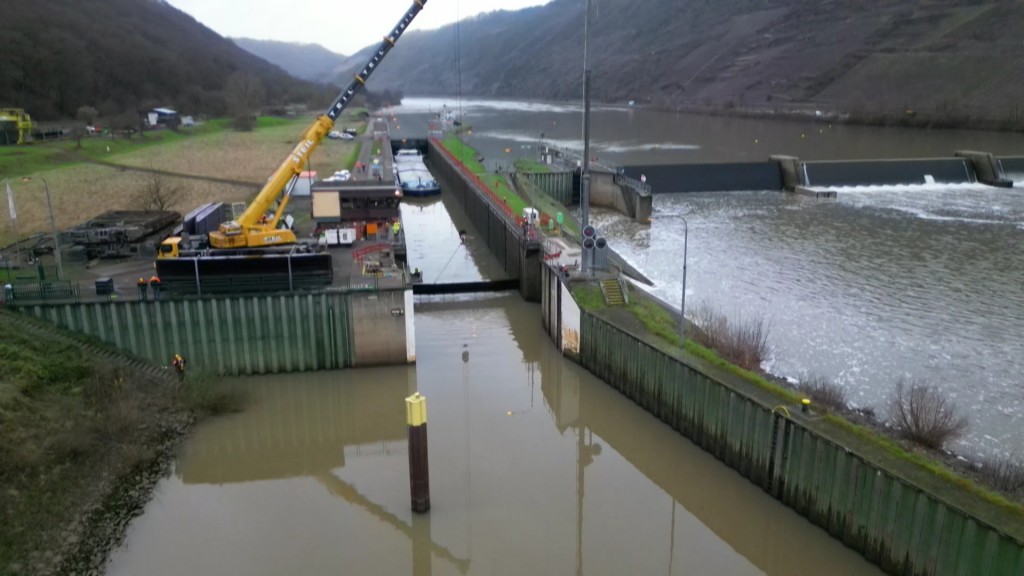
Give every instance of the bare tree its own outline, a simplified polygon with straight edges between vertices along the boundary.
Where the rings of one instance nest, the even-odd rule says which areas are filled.
[[[240,131],[247,131],[252,130],[255,124],[255,118],[264,103],[265,93],[264,86],[258,77],[250,73],[237,72],[228,78],[224,91],[224,95],[228,106],[228,110],[235,128]]]
[[[137,193],[136,202],[140,209],[152,211],[165,211],[173,204],[181,192],[181,187],[169,184],[166,178],[157,172],[149,172],[147,180]]]
[[[745,369],[753,371],[759,370],[761,365],[772,353],[772,347],[769,341],[771,326],[762,314],[736,321],[730,320],[725,314],[721,313],[704,303],[692,313],[691,318],[698,329],[692,337],[703,346],[714,350],[725,359]]]
[[[896,429],[906,438],[927,448],[940,449],[947,442],[962,437],[968,428],[968,418],[959,414],[956,405],[948,400],[940,391],[919,382],[900,379],[890,400],[890,416]]]
[[[93,125],[98,114],[97,110],[90,106],[82,106],[77,110],[76,117],[76,122],[73,129],[73,136],[76,141],[77,147],[81,149],[81,141],[88,133],[87,126]]]

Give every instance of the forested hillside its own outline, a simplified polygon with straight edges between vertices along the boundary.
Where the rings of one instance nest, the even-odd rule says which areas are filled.
[[[4,39],[0,64],[0,106],[23,107],[37,120],[73,118],[80,107],[89,105],[106,117],[151,106],[172,105],[186,113],[224,114],[227,107],[223,91],[229,78],[237,72],[250,74],[262,81],[268,102],[306,99],[314,90],[309,84],[295,80],[280,69],[255,56],[195,21],[192,17],[159,0],[3,0],[0,18],[0,38]]]
[[[1024,29],[1024,3],[1006,0],[877,0],[870,2],[826,0],[593,0],[590,53],[594,97],[611,103],[631,100],[670,107],[696,105],[721,107],[780,108],[799,106],[869,112],[939,110],[951,115],[983,114],[1001,118],[1020,116],[1024,97],[1024,46],[1019,31]],[[494,12],[434,31],[407,33],[374,79],[375,87],[402,89],[407,94],[452,94],[549,99],[578,99],[582,92],[584,0],[555,0],[547,5],[515,12]],[[362,52],[349,62],[359,62]]]

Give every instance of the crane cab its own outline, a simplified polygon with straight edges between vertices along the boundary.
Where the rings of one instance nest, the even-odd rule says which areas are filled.
[[[180,255],[180,246],[182,241],[182,237],[169,237],[161,243],[158,249],[157,259],[178,258]]]

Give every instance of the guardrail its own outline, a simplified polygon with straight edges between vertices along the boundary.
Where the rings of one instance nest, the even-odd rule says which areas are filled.
[[[614,177],[614,182],[620,185],[624,185],[640,192],[642,194],[649,195],[653,192],[651,186],[645,183],[627,176],[621,173],[616,173]]]

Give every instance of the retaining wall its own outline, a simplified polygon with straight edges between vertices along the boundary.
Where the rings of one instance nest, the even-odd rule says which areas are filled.
[[[642,165],[628,166],[624,168],[626,175],[638,181],[643,174],[654,193],[702,192],[768,190],[781,190],[783,186],[782,172],[777,161],[763,162],[656,165]]]
[[[413,324],[410,290],[361,293],[336,291],[315,293],[187,298],[153,302],[123,301],[12,306],[19,311],[49,321],[59,327],[94,337],[158,365],[166,365],[175,353],[185,355],[192,368],[212,371],[224,375],[240,375],[318,370],[377,364],[402,364],[415,360],[414,342],[407,336]],[[401,315],[393,317],[391,310],[400,308]]]
[[[554,272],[546,266],[543,273],[545,326],[557,345],[592,373],[790,507],[891,574],[920,576],[1010,576],[1024,574],[1024,531],[1017,513],[998,510],[918,469],[908,471],[906,466],[847,439],[839,444],[819,415],[802,415],[797,407],[780,407],[777,397],[701,361],[685,361],[593,313],[579,310]],[[578,314],[578,354],[572,352],[572,315]]]
[[[550,197],[566,206],[571,206],[574,202],[574,176],[573,172],[552,172],[550,173],[525,173],[525,177]]]

